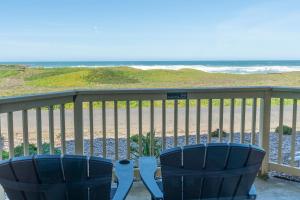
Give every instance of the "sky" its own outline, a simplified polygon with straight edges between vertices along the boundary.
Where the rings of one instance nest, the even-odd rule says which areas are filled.
[[[229,60],[300,59],[300,0],[249,0],[245,1],[237,0],[119,0],[1,0],[0,7],[0,62],[9,61],[68,61],[137,60]]]

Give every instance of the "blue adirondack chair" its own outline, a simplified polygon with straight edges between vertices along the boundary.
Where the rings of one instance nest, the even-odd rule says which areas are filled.
[[[55,155],[40,155],[34,156],[19,157],[0,162],[0,181],[7,195],[10,200],[111,200],[109,199],[120,200],[125,199],[132,184],[133,180],[133,162],[125,160],[116,163],[115,168],[115,173],[118,179],[117,187],[112,187],[112,175],[113,163],[109,160],[97,157],[90,157],[75,155],[67,155],[63,156]]]
[[[243,144],[237,144],[214,143],[206,145],[201,144],[186,146],[182,148],[179,147],[166,150],[160,155],[161,175],[162,180],[155,180],[154,175],[157,169],[156,159],[153,157],[143,157],[139,159],[140,174],[144,183],[152,195],[152,199],[176,200],[191,199],[219,199],[226,200],[232,199],[237,200],[252,199],[256,199],[256,192],[253,183],[258,172],[265,154],[264,150],[255,146]]]

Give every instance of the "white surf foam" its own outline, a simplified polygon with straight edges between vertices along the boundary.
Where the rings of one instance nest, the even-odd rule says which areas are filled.
[[[107,65],[103,66],[99,65],[76,65],[72,66],[65,66],[68,67],[79,67],[83,68],[87,67],[91,68],[104,67],[111,67],[126,66],[138,69],[145,70],[160,69],[171,70],[192,69],[199,70],[210,73],[220,73],[241,74],[258,74],[279,73],[299,71],[300,71],[300,66],[216,66],[194,65]],[[56,68],[56,66],[46,66],[46,68]]]
[[[242,66],[213,66],[193,65],[155,65],[151,66],[141,65],[132,65],[131,67],[144,70],[159,69],[179,70],[182,69],[195,69],[211,73],[226,73],[241,74],[245,74],[266,73],[282,73],[287,72],[300,71],[300,66],[246,66],[248,67]]]

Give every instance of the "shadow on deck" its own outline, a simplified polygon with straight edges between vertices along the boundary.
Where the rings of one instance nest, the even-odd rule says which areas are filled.
[[[300,183],[288,181],[276,178],[271,178],[267,180],[266,181],[258,178],[256,179],[255,184],[257,191],[258,196],[257,200],[275,200],[273,199],[280,200],[299,200],[300,190]],[[150,200],[150,194],[142,183],[143,182],[135,182],[127,198],[127,200],[135,200],[146,199]]]

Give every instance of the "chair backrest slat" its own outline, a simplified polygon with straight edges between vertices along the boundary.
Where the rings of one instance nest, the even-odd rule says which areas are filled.
[[[239,186],[237,189],[235,196],[242,196],[248,193],[254,181],[257,174],[257,173],[250,173],[242,176],[240,181]],[[264,150],[263,150],[259,148],[251,148],[250,151],[249,156],[247,161],[246,166],[261,164],[263,160],[265,154]],[[257,171],[258,173],[259,167],[259,166],[257,166]]]
[[[26,183],[31,183],[35,184],[40,183],[38,178],[32,155],[27,157],[18,158],[13,158],[11,162],[12,167],[16,177],[18,181]],[[41,197],[39,193],[31,192],[24,192],[26,199],[35,200],[39,200]]]
[[[88,171],[87,166],[88,166],[87,159],[85,156],[79,156],[65,155],[62,160],[65,179],[67,183],[84,180],[87,179],[88,175]],[[88,200],[88,189],[86,188],[78,189],[80,188],[68,188],[67,190],[68,199],[75,199]]]
[[[11,161],[9,160],[5,160],[0,163],[0,177],[4,179],[12,181],[16,181],[17,180],[13,171],[13,170],[11,166]],[[25,200],[24,195],[24,193],[19,191],[8,188],[6,188],[5,186],[3,187],[6,192],[7,195],[9,199],[21,200]]]
[[[89,159],[89,177],[91,178],[110,177],[109,181],[108,179],[108,184],[103,184],[100,186],[96,188],[91,188],[90,191],[90,199],[105,200],[109,200],[110,198],[111,187],[110,182],[111,184],[112,170],[113,166],[112,162],[106,159],[93,157]]]
[[[211,171],[224,170],[226,165],[227,155],[228,155],[229,147],[228,145],[220,144],[208,144],[207,149],[206,147],[205,167],[205,171]],[[217,198],[222,182],[222,177],[212,178],[208,177],[210,178],[204,178],[202,191],[201,198]]]
[[[166,177],[162,176],[163,181],[163,189],[164,191],[165,199],[180,200],[182,199],[182,182],[181,177]],[[161,166],[165,165],[173,167],[179,167],[179,169],[182,165],[182,152],[181,148],[178,147],[173,149],[170,151],[166,150],[164,154],[161,154],[160,158]],[[162,175],[164,174],[164,169],[162,166]]]
[[[58,155],[40,155],[35,157],[35,163],[37,171],[37,173],[41,183],[44,184],[62,183],[64,182],[63,171],[62,172],[61,157]],[[44,194],[44,196],[46,200],[59,199],[65,199],[66,197],[66,192],[64,188],[58,187],[48,191]]]
[[[230,147],[227,163],[226,169],[237,169],[245,166],[245,165],[247,161],[250,150],[249,146],[242,145],[236,144],[232,144]],[[235,176],[231,177],[223,178],[222,187],[220,191],[219,196],[224,197],[233,197],[235,194],[235,192],[239,185],[240,176]]]
[[[203,171],[204,169],[205,158],[206,148],[203,144],[198,144],[200,145],[195,145],[187,146],[183,148],[183,163],[184,169],[196,170]],[[200,177],[183,177],[183,199],[192,199],[196,197],[201,197],[202,191],[203,181],[204,179]],[[191,187],[191,185],[197,185],[197,187]]]

